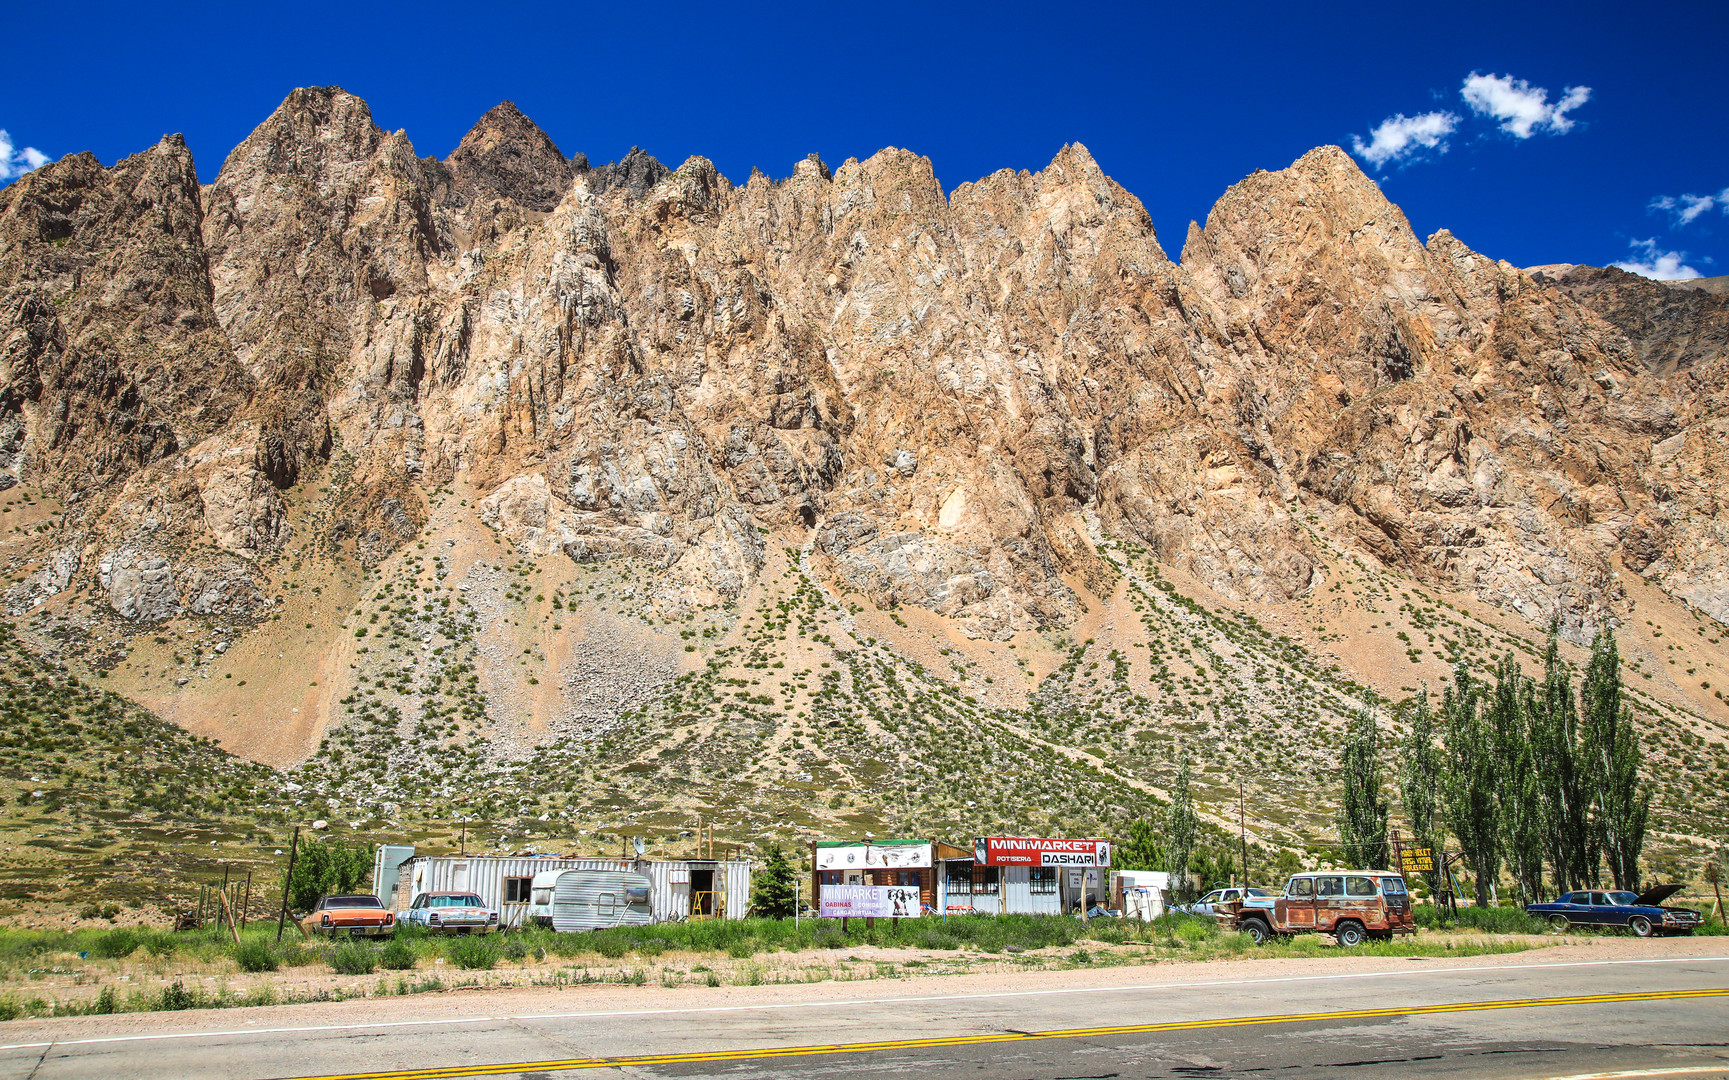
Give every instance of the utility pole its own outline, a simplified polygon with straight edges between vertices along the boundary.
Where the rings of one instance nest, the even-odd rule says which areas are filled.
[[[1243,885],[1245,889],[1249,886],[1249,868],[1246,841],[1246,825],[1244,791],[1244,780],[1239,774],[1239,822],[1241,846]]]
[[[288,908],[290,882],[297,854],[298,840],[301,827],[297,825],[294,831],[288,865],[284,879],[283,894],[279,917],[279,923],[276,941],[280,944],[284,931]]]
[[[466,818],[461,823],[460,829],[459,848],[460,856],[466,857]]]

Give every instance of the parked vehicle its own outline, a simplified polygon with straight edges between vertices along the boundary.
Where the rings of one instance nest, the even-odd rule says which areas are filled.
[[[1574,926],[1601,927],[1625,927],[1638,937],[1650,937],[1662,934],[1690,934],[1702,921],[1701,914],[1693,909],[1663,906],[1663,902],[1683,887],[1678,884],[1658,886],[1639,894],[1626,891],[1588,890],[1566,893],[1555,901],[1526,905],[1527,913],[1547,920],[1559,930]]]
[[[550,926],[558,932],[573,932],[607,928],[624,925],[647,925],[654,921],[650,905],[651,880],[647,875],[629,871],[609,871],[588,869],[545,870],[532,880],[528,920],[536,924]]]
[[[448,934],[485,934],[498,928],[499,913],[486,907],[480,896],[471,892],[429,892],[417,896],[413,904],[403,917],[404,922],[422,926],[435,933]]]
[[[1247,898],[1267,898],[1272,895],[1267,890],[1256,887],[1223,887],[1214,889],[1195,901],[1185,905],[1176,905],[1173,910],[1199,916],[1213,917],[1219,914],[1219,905],[1240,902]]]
[[[332,895],[321,898],[303,923],[310,931],[327,936],[347,935],[357,937],[371,937],[388,936],[394,933],[396,922],[394,914],[386,909],[377,897],[367,894],[357,895]]]
[[[1333,935],[1340,946],[1354,947],[1369,939],[1390,939],[1395,935],[1416,933],[1409,894],[1402,876],[1392,871],[1354,870],[1306,873],[1293,876],[1280,896],[1248,898],[1223,904],[1217,917],[1226,928],[1242,930],[1259,945],[1276,934],[1318,933]]]

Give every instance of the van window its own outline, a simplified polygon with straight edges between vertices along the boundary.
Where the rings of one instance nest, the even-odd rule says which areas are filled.
[[[1344,893],[1344,878],[1340,876],[1323,876],[1315,879],[1317,896],[1323,898],[1342,897]]]
[[[1293,877],[1290,882],[1287,889],[1287,897],[1313,898],[1315,882],[1313,878],[1303,877]]]
[[[1407,895],[1407,888],[1402,878],[1394,877],[1381,879],[1382,891],[1386,896],[1402,896]]]
[[[1368,877],[1351,876],[1346,879],[1346,892],[1349,897],[1371,897],[1376,895],[1376,889],[1373,881]]]

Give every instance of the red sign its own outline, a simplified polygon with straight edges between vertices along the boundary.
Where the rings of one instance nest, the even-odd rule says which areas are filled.
[[[986,866],[1035,866],[1108,867],[1110,863],[1110,845],[1109,841],[1041,838],[988,837],[975,839],[975,861]]]

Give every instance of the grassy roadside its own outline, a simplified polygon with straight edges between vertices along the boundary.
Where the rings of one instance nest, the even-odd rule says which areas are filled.
[[[1173,914],[1150,924],[1078,921],[1059,917],[956,917],[841,927],[832,921],[751,920],[637,927],[562,935],[539,929],[480,938],[444,938],[407,928],[390,942],[274,941],[274,926],[249,928],[238,948],[225,933],[134,930],[25,931],[0,929],[0,1019],[249,1006],[424,993],[460,988],[519,986],[561,987],[605,982],[622,986],[709,987],[876,980],[935,974],[1052,970],[1243,958],[1312,958],[1339,953],[1329,940],[1310,935],[1254,946],[1245,935],[1222,931],[1211,921]],[[1468,956],[1520,952],[1564,939],[1451,930],[1364,945],[1353,956]]]

